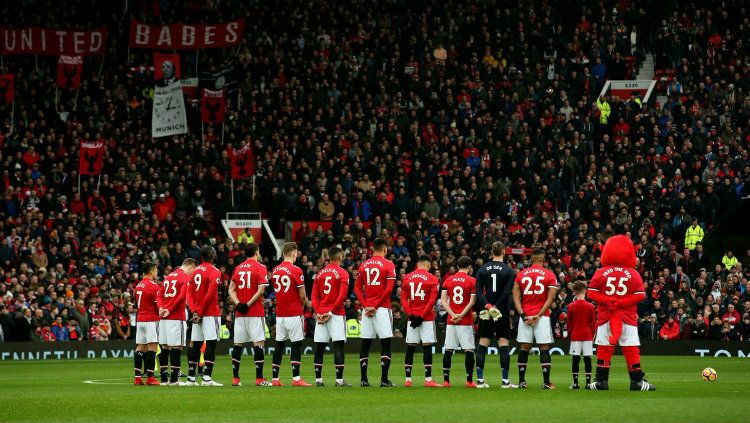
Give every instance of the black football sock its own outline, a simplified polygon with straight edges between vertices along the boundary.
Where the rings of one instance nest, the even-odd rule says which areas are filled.
[[[168,382],[169,357],[170,350],[163,347],[158,355],[159,369],[160,379],[162,383]]]
[[[334,361],[336,372],[336,380],[339,381],[343,380],[343,376],[345,363],[345,358],[344,349],[345,341],[333,341],[334,353]]]
[[[134,355],[134,365],[135,377],[141,377],[142,375],[142,371],[144,360],[144,352],[140,351],[136,351]]]
[[[365,382],[368,381],[368,373],[369,351],[372,343],[372,339],[362,339],[360,354],[360,363],[361,377],[361,381]]]
[[[316,346],[314,356],[314,360],[315,376],[317,380],[322,380],[323,357],[326,346],[326,343],[319,342],[315,344]]]
[[[155,351],[147,351],[144,356],[145,356],[145,361],[146,373],[149,378],[154,377],[154,371],[156,360],[156,355]]]
[[[470,382],[474,380],[474,351],[465,351],[466,358],[464,359],[464,363],[466,366],[466,382]]]
[[[584,364],[586,377],[586,384],[591,383],[592,371],[592,357],[590,356],[586,356],[582,359],[584,360]]]
[[[479,383],[484,382],[484,377],[483,373],[485,362],[485,358],[489,347],[479,344],[477,349],[476,358],[476,363],[477,379]]]
[[[432,379],[432,372],[433,358],[432,345],[424,345],[423,348],[423,358],[425,370],[425,379],[428,381]]]
[[[519,351],[518,361],[519,379],[519,383],[525,382],[525,376],[527,365],[529,352],[524,350]]]
[[[293,379],[296,380],[300,377],[300,372],[302,349],[302,341],[298,341],[296,342],[292,342],[291,346],[291,350],[290,361],[292,367]]]
[[[231,355],[232,359],[232,364],[233,378],[240,378],[239,374],[241,363],[241,359],[243,351],[243,346],[234,345],[232,349]]]
[[[579,381],[579,371],[581,356],[579,355],[573,355],[572,358],[572,369],[573,383],[578,385]]]
[[[540,361],[542,369],[544,384],[550,384],[551,362],[551,356],[549,350],[540,352]]]
[[[391,338],[381,339],[381,381],[384,382],[388,381],[389,370],[391,361]]]
[[[181,364],[181,357],[182,353],[181,349],[173,348],[170,351],[170,361],[171,369],[170,382],[174,383],[178,382]]]
[[[411,379],[414,358],[414,354],[417,346],[411,345],[407,345],[406,349],[405,360],[405,375],[406,379]]]
[[[200,355],[200,348],[194,342],[193,346],[189,347],[188,352],[188,381],[195,381],[197,367]]]
[[[272,379],[278,379],[279,375],[280,367],[284,351],[286,347],[286,341],[276,341],[274,353],[272,359]]]
[[[453,352],[453,350],[446,350],[443,357],[443,374],[444,382],[450,382],[450,373],[451,363]]]
[[[500,346],[499,349],[500,362],[502,377],[503,382],[509,381],[510,354],[510,350],[509,346]]]
[[[262,346],[254,346],[253,349],[256,373],[256,379],[263,379],[264,363],[264,350]]]
[[[203,376],[204,380],[211,380],[212,372],[214,367],[215,353],[217,344],[217,340],[206,341],[206,348],[204,354],[204,372]]]
[[[605,360],[597,360],[596,379],[597,382],[601,382],[608,381],[609,375],[610,366],[610,362]]]

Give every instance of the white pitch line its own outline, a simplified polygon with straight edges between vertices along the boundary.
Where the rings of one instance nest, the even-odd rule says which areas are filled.
[[[106,382],[109,381],[118,381],[127,380],[129,379],[119,378],[110,378],[108,379],[104,379],[86,380],[82,382],[85,384],[110,385],[128,385],[128,383],[118,382]]]

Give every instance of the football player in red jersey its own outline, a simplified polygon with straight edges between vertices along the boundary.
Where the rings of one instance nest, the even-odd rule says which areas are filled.
[[[197,263],[191,258],[186,258],[181,266],[164,277],[160,291],[162,306],[159,312],[161,319],[159,329],[161,349],[159,356],[161,383],[179,386],[185,385],[179,379],[182,349],[185,345],[186,323],[186,292],[188,283]],[[171,376],[168,371],[171,360]]]
[[[134,385],[143,385],[142,376],[142,368],[145,360],[145,367],[147,378],[146,385],[160,385],[159,381],[154,378],[154,371],[159,333],[159,310],[162,306],[159,293],[160,287],[157,281],[158,268],[153,264],[144,264],[144,278],[137,284],[134,294],[137,306],[136,327],[136,351],[134,355],[135,371]]]
[[[336,247],[331,247],[328,252],[330,263],[316,274],[314,281],[312,295],[312,303],[316,316],[316,323],[314,335],[315,349],[314,362],[316,381],[316,386],[324,386],[322,375],[323,359],[325,350],[329,342],[333,341],[334,359],[336,374],[336,387],[351,387],[351,385],[343,379],[344,367],[344,345],[346,338],[346,330],[344,302],[348,294],[349,282],[349,273],[340,266],[344,256],[342,248]]]
[[[404,311],[408,316],[410,324],[407,328],[406,339],[407,346],[405,361],[406,387],[413,386],[411,377],[415,352],[418,345],[422,345],[425,370],[425,387],[440,387],[432,378],[432,350],[436,340],[434,307],[437,299],[439,280],[429,272],[431,265],[431,258],[426,255],[421,255],[414,271],[406,275],[403,280],[401,298]]]
[[[234,346],[232,350],[233,386],[241,386],[239,374],[240,362],[245,343],[249,342],[253,343],[253,350],[256,372],[255,386],[272,386],[263,376],[264,358],[265,324],[264,293],[268,285],[267,272],[266,266],[258,262],[259,256],[258,244],[250,243],[246,248],[247,259],[235,268],[229,287],[229,299],[236,304],[234,316]]]
[[[476,279],[470,276],[472,260],[468,257],[462,256],[455,262],[458,270],[455,274],[446,278],[441,289],[441,304],[449,315],[447,322],[445,339],[443,365],[444,387],[450,387],[450,372],[452,356],[455,350],[460,348],[465,352],[466,388],[476,388],[473,378],[475,359],[474,352],[475,348],[474,327],[473,329],[474,317],[472,311],[476,301]]]
[[[367,373],[369,358],[369,352],[373,339],[377,336],[381,341],[381,387],[395,387],[388,377],[391,358],[391,337],[393,336],[392,323],[391,297],[396,277],[394,264],[389,260],[385,258],[387,251],[387,242],[381,238],[375,238],[373,245],[373,256],[360,265],[355,284],[355,294],[363,308],[363,314],[361,320],[361,335],[362,341],[360,353],[361,387],[370,387]]]
[[[283,262],[273,269],[271,280],[276,296],[276,341],[272,369],[273,374],[272,381],[273,386],[283,386],[279,378],[280,365],[287,341],[291,341],[291,362],[293,378],[292,386],[306,387],[311,386],[300,377],[300,372],[302,349],[302,342],[304,338],[304,324],[303,307],[307,300],[306,296],[303,271],[294,264],[298,254],[298,248],[295,242],[286,242],[282,248]]]
[[[221,272],[212,264],[216,258],[216,252],[213,247],[206,246],[201,249],[201,264],[197,266],[192,276],[191,284],[187,287],[192,296],[193,310],[191,310],[191,319],[193,323],[191,334],[192,345],[188,352],[189,370],[187,385],[192,386],[196,385],[195,377],[196,369],[199,360],[203,341],[206,346],[204,354],[204,372],[201,386],[224,386],[211,378],[215,358],[217,341],[219,337],[221,312],[218,303],[218,286],[221,282]]]
[[[637,327],[637,303],[645,299],[645,290],[640,274],[635,270],[636,264],[635,248],[631,240],[625,235],[619,235],[608,238],[602,250],[601,268],[595,272],[588,289],[588,297],[597,303],[597,314],[598,324],[596,336],[597,352],[597,362],[596,381],[587,385],[588,390],[607,390],[610,364],[616,344],[620,345],[628,367],[631,381],[630,390],[637,391],[651,391],[656,389],[654,385],[645,380],[640,364],[640,342]]]
[[[558,290],[557,278],[552,272],[544,268],[545,254],[544,250],[534,250],[531,256],[531,266],[522,270],[517,274],[512,294],[516,310],[519,315],[517,342],[521,345],[518,358],[519,378],[519,388],[526,388],[525,375],[529,354],[532,344],[536,343],[540,351],[540,359],[544,380],[543,389],[555,389],[555,385],[550,382],[551,358],[549,350],[553,341],[549,309],[553,302]]]
[[[579,369],[581,356],[583,356],[585,368],[586,386],[591,382],[592,366],[593,342],[594,332],[596,327],[595,318],[595,307],[585,299],[586,295],[586,283],[582,281],[576,281],[572,288],[576,299],[567,306],[568,327],[570,342],[570,353],[572,357],[572,365],[573,383],[570,389],[580,389],[579,382]]]

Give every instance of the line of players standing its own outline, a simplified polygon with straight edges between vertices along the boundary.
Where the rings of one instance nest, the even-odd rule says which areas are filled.
[[[440,288],[438,279],[429,272],[431,261],[428,255],[419,257],[415,270],[404,277],[402,288],[402,304],[409,321],[406,335],[405,386],[412,386],[412,370],[417,347],[422,346],[426,387],[449,387],[452,357],[459,348],[465,353],[466,387],[488,388],[483,373],[486,354],[492,338],[498,338],[503,388],[526,388],[525,375],[530,348],[535,342],[539,348],[545,389],[556,389],[550,381],[552,333],[549,314],[558,289],[556,276],[544,267],[544,251],[535,251],[531,256],[532,265],[518,273],[503,262],[504,246],[497,241],[492,247],[493,259],[478,270],[475,278],[470,276],[472,263],[468,257],[458,258],[456,273],[446,278]],[[142,368],[145,363],[146,385],[197,385],[196,372],[201,350],[205,344],[202,386],[223,386],[212,379],[221,315],[218,298],[221,273],[213,264],[217,254],[211,246],[201,249],[201,265],[190,259],[157,283],[157,267],[147,264],[143,279],[136,287],[135,294],[138,307],[135,362],[135,385],[144,385]],[[233,386],[241,386],[240,365],[245,344],[252,344],[257,386],[282,386],[279,371],[287,341],[291,342],[292,386],[313,386],[300,377],[304,325],[303,308],[306,301],[303,271],[294,265],[298,253],[296,243],[286,243],[282,249],[283,261],[268,276],[266,267],[260,263],[257,245],[251,244],[247,250],[248,259],[234,269],[229,288],[229,298],[235,304],[234,327],[234,345],[232,352]],[[386,259],[387,245],[383,239],[375,239],[372,257],[361,264],[353,290],[363,309],[361,323],[360,386],[371,386],[368,377],[369,355],[373,339],[380,338],[381,387],[395,387],[390,378],[392,323],[391,297],[396,277],[394,264]],[[340,266],[344,251],[334,246],[329,251],[329,264],[315,275],[311,301],[316,314],[314,366],[316,386],[325,386],[322,375],[324,350],[332,343],[337,387],[352,386],[344,378],[344,344],[346,337],[344,302],[349,290],[349,273]],[[585,300],[585,283],[575,289],[578,301],[571,305],[580,323],[571,326],[571,351],[574,355],[574,388],[578,388],[578,363],[584,354],[587,383],[590,383],[594,315],[593,306]],[[264,378],[265,315],[262,297],[270,281],[277,298],[276,340],[271,382]],[[432,352],[436,339],[434,307],[439,291],[441,306],[448,312],[443,363],[443,383],[439,384],[432,379]],[[518,358],[519,384],[512,384],[509,377],[510,354],[509,347],[511,302],[519,315],[518,341],[520,345]],[[179,382],[182,348],[189,344],[187,382]],[[479,344],[475,355],[473,310],[479,308]],[[161,382],[154,377],[157,347],[160,343],[162,351],[159,355]],[[189,341],[186,321],[192,322]],[[476,360],[477,382],[472,381]]]

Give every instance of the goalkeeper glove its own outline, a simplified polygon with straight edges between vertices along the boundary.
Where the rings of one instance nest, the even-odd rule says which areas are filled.
[[[488,310],[488,312],[489,316],[494,320],[492,321],[496,321],[502,317],[502,313],[496,308],[494,307]]]
[[[238,312],[243,314],[248,312],[249,310],[249,306],[245,303],[240,303],[236,305],[235,310]]]
[[[424,319],[422,317],[414,315],[409,315],[410,326],[415,329],[419,327],[422,323]]]
[[[479,314],[479,318],[482,320],[488,320],[491,318],[490,313],[488,310],[481,310]]]

